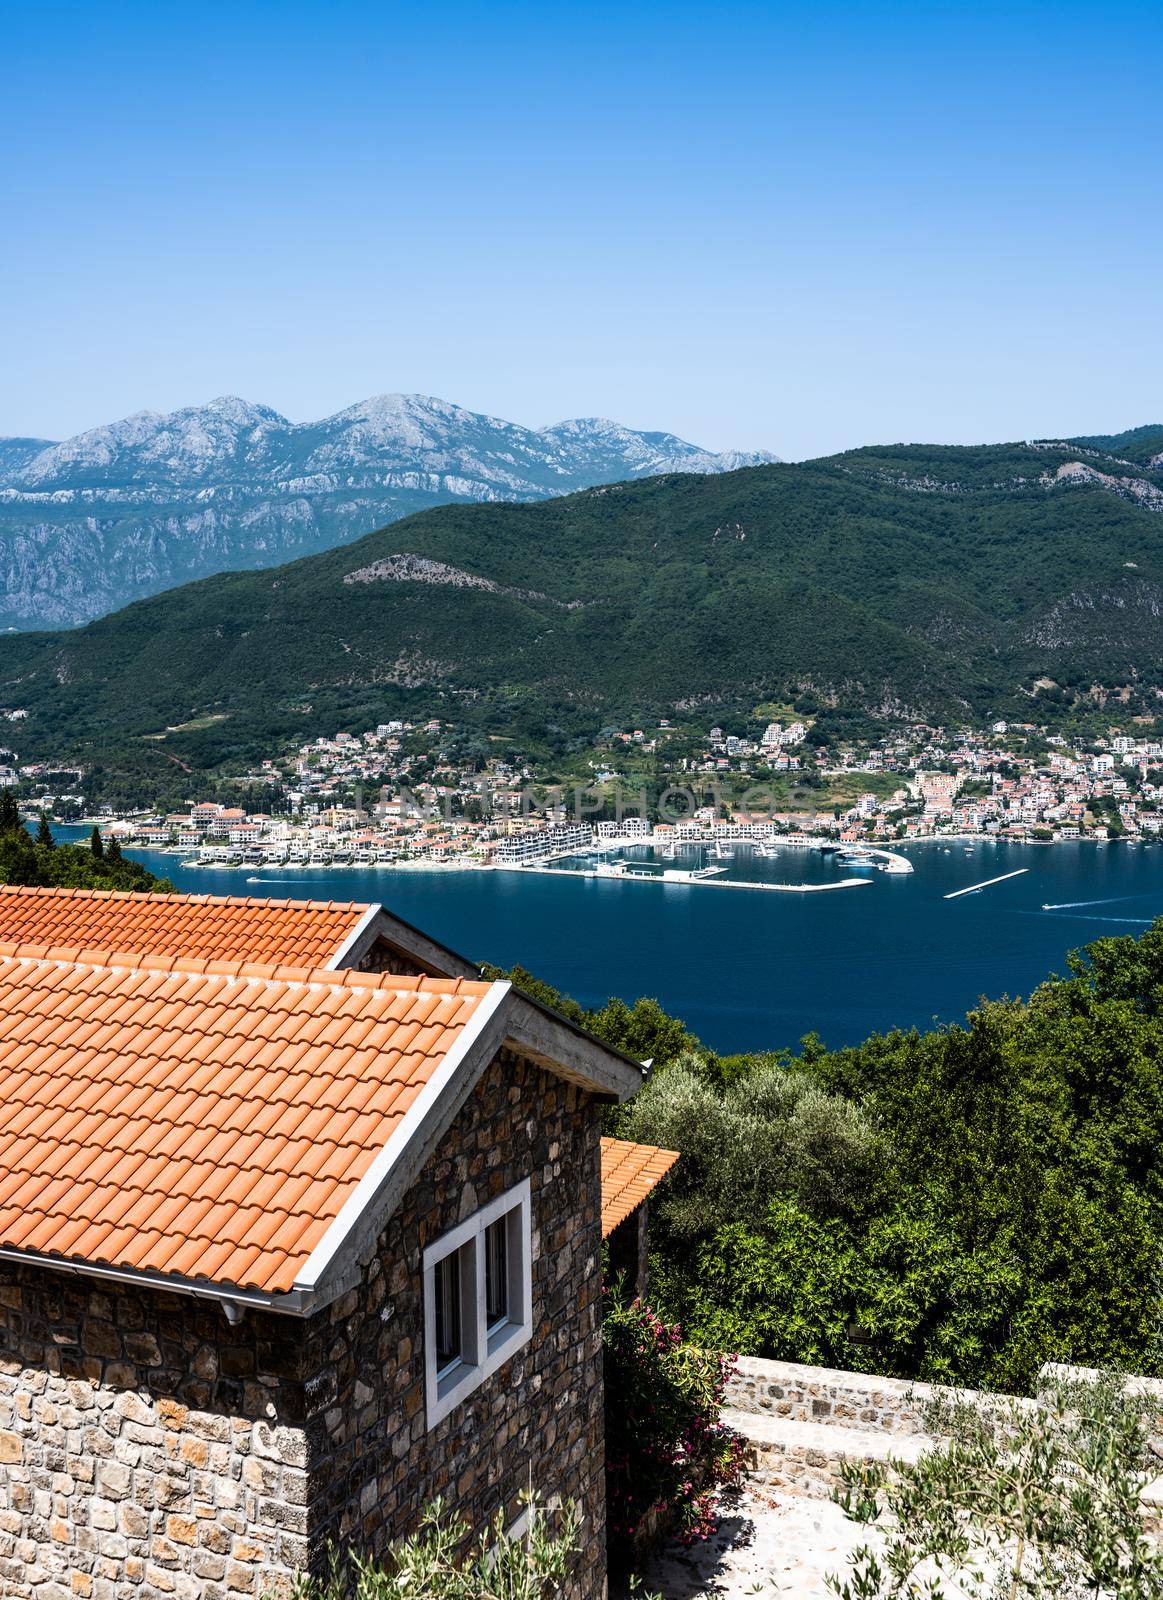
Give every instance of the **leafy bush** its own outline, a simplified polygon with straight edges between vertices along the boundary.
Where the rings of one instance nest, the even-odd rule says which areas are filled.
[[[665,1325],[641,1300],[623,1305],[614,1291],[606,1295],[604,1329],[607,1477],[607,1542],[612,1560],[624,1564],[652,1536],[674,1531],[686,1543],[709,1535],[717,1524],[711,1507],[716,1490],[736,1484],[742,1472],[742,1441],[720,1421],[724,1391],[732,1364],[728,1357],[702,1351],[683,1341],[679,1327]]]
[[[912,1463],[847,1464],[843,1469],[845,1487],[837,1497],[849,1516],[883,1535],[881,1549],[865,1544],[853,1554],[850,1576],[828,1580],[839,1600],[887,1600],[891,1597],[940,1597],[947,1584],[965,1599],[1081,1600],[1101,1595],[1110,1600],[1154,1600],[1163,1595],[1163,1552],[1144,1536],[1143,1488],[1153,1471],[1148,1441],[1160,1415],[1156,1401],[1126,1389],[1118,1377],[1103,1374],[1094,1380],[1057,1380],[1044,1389],[1037,1403],[1008,1402],[991,1411],[957,1400],[940,1401],[926,1414],[927,1427],[947,1440]]]
[[[466,1550],[469,1528],[461,1517],[447,1514],[443,1501],[438,1499],[425,1508],[417,1533],[399,1543],[388,1560],[382,1563],[335,1551],[327,1577],[298,1576],[291,1590],[292,1600],[550,1600],[560,1594],[576,1552],[579,1515],[572,1506],[552,1517],[532,1499],[527,1506],[527,1531],[513,1537],[505,1533],[500,1513],[486,1534]]]
[[[666,1013],[654,998],[639,998],[632,1006],[618,997],[610,998],[603,1007],[588,1010],[518,965],[509,970],[485,964],[482,970],[486,979],[510,979],[516,989],[560,1013],[579,1026],[587,1028],[609,1044],[638,1060],[651,1060],[657,1065],[670,1063],[692,1048],[697,1042],[682,1022]]]

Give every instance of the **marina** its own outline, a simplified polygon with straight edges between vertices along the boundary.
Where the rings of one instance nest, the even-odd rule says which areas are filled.
[[[498,866],[494,870],[524,873],[543,873],[557,876],[614,879],[622,882],[649,883],[664,887],[677,884],[708,886],[728,889],[770,891],[788,893],[814,893],[869,885],[871,879],[850,877],[823,883],[790,883],[733,879],[723,875],[727,869],[711,867],[691,870],[676,868],[666,868],[656,872],[634,867],[631,863],[621,862],[597,867],[576,869],[545,864]]]

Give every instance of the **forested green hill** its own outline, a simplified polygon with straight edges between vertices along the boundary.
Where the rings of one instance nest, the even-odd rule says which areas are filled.
[[[885,446],[802,464],[762,466],[719,476],[678,475],[604,487],[540,504],[449,505],[396,523],[353,544],[273,570],[217,576],[146,600],[77,631],[0,639],[0,704],[29,710],[20,732],[21,757],[68,754],[142,772],[246,762],[284,740],[421,711],[512,733],[590,733],[607,723],[701,705],[728,708],[807,688],[869,711],[978,716],[1013,708],[1040,677],[1069,686],[1163,683],[1163,473],[1063,445],[969,447]]]
[[[1070,442],[1144,466],[1159,465],[1163,453],[1163,424],[1152,424],[1132,429],[1113,435],[1082,436],[1074,438]]]

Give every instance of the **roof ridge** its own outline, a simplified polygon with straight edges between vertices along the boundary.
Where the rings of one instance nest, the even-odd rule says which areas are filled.
[[[678,1157],[679,1153],[671,1150],[667,1147],[663,1147],[635,1140],[629,1140],[609,1135],[601,1135],[600,1142],[603,1146],[628,1152],[632,1150],[636,1151]]]
[[[204,958],[150,955],[139,952],[36,944],[26,941],[0,941],[0,960],[7,959],[105,971],[126,971],[136,973],[158,973],[207,978],[228,978],[283,987],[323,987],[391,991],[441,995],[482,995],[492,987],[489,981],[374,972]]]
[[[0,895],[15,894],[52,898],[113,900],[131,902],[173,903],[304,909],[335,913],[367,912],[376,902],[364,902],[302,899],[274,897],[226,896],[192,892],[127,891],[115,889],[33,885],[0,884]]]

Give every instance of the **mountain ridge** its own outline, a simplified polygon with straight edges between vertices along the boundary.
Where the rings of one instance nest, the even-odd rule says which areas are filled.
[[[543,429],[530,429],[428,396],[383,393],[314,422],[292,423],[272,408],[231,396],[164,414],[145,410],[62,441],[0,440],[0,566],[5,584],[0,626],[13,629],[81,624],[144,595],[230,568],[261,567],[330,547],[433,504],[494,499],[534,500],[603,482],[676,470],[721,471],[772,458],[767,453],[711,452],[671,434],[638,432],[606,419],[570,419]]]

